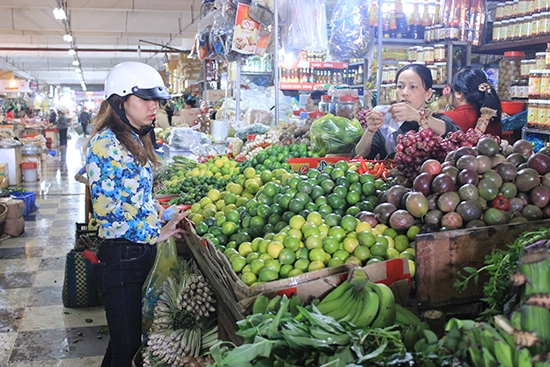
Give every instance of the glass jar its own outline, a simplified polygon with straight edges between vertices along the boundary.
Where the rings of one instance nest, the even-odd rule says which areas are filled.
[[[398,70],[398,67],[394,66],[390,66],[389,68],[388,66],[388,83],[392,83],[395,82]]]
[[[526,99],[528,98],[528,93],[529,89],[528,84],[528,79],[522,79],[524,80],[520,80],[519,91],[519,97],[517,98]]]
[[[495,20],[498,21],[500,21],[504,19],[504,11],[505,3],[503,2],[501,2],[497,4],[496,9],[496,16]]]
[[[537,52],[536,54],[535,52],[535,57],[536,63],[535,68],[541,70],[539,69],[544,69],[546,64],[546,52]]]
[[[513,16],[513,1],[507,1],[505,4],[504,12],[504,16],[507,18],[512,18]]]
[[[510,100],[511,98],[510,92],[512,81],[517,80],[521,78],[521,61],[525,56],[523,52],[517,51],[509,51],[504,53],[504,57],[500,60],[499,65],[498,87],[499,95],[501,100]]]
[[[428,65],[432,65],[434,62],[434,47],[429,46],[423,48],[423,61]]]
[[[435,25],[433,29],[433,41],[441,41],[445,40],[445,28],[440,24],[436,25]]]
[[[522,33],[526,38],[531,37],[532,29],[532,16],[530,15],[524,17],[523,28]]]
[[[407,58],[409,62],[412,62],[417,61],[417,51],[416,47],[409,47],[407,53]]]
[[[535,69],[536,67],[536,60],[534,59],[530,59],[528,60],[522,60],[521,63],[521,77],[526,79],[529,77],[531,69]]]
[[[527,13],[528,1],[524,0],[520,1],[519,0],[518,7],[518,12],[519,16],[523,16],[527,15]]]
[[[535,37],[539,35],[539,26],[541,14],[539,13],[537,13],[532,16],[531,35],[533,37]]]
[[[433,27],[431,26],[426,26],[424,32],[424,41],[427,42],[433,42]]]
[[[511,99],[515,99],[519,98],[519,88],[520,80],[514,80],[511,84],[510,93]]]
[[[500,42],[500,29],[503,27],[501,26],[502,22],[500,21],[495,21],[493,24],[492,42]]]
[[[447,63],[445,62],[439,62],[434,64],[437,68],[438,73],[437,80],[436,84],[446,84],[448,76],[447,75]]]
[[[439,83],[439,77],[438,70],[438,66],[434,65],[429,65],[426,67],[430,70],[433,82],[433,83],[437,84],[441,84],[443,83]]]
[[[423,50],[424,52],[424,47],[420,46],[417,46],[416,49],[417,55],[416,62],[424,62],[424,55]]]
[[[531,128],[536,128],[538,124],[538,110],[539,100],[534,99],[530,99],[528,103],[528,105],[527,126]]]
[[[517,23],[518,19],[516,18],[512,18],[514,19],[510,19],[509,22],[508,26],[509,26],[507,34],[507,41],[512,41],[518,38],[517,37],[516,31],[517,33]]]
[[[356,105],[358,101],[358,97],[348,94],[338,98],[338,102],[336,105],[336,115],[350,119],[354,118],[354,113]]]
[[[330,105],[331,97],[328,95],[323,95],[321,96],[321,100],[319,103],[318,107],[320,112],[327,113],[329,113],[330,109]]]
[[[539,99],[541,92],[541,87],[542,71],[536,69],[531,71],[529,79],[529,87],[528,98],[533,99]]]
[[[550,101],[546,100],[539,100],[538,108],[537,110],[538,112],[537,123],[540,129],[541,128],[547,129],[549,125],[548,122],[549,117]]]
[[[446,60],[446,51],[445,44],[435,44],[434,47],[434,62],[445,62]]]
[[[382,67],[382,81],[381,79],[382,84],[385,84],[389,83],[389,72],[388,67]]]
[[[510,22],[509,20],[503,20],[501,25],[499,34],[500,36],[500,41],[507,41],[508,39],[509,28]]]
[[[540,99],[546,100],[550,100],[550,69],[543,69],[542,72],[540,86]]]

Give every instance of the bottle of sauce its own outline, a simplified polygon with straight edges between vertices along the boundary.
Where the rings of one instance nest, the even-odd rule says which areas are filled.
[[[377,0],[373,0],[372,6],[370,10],[369,20],[369,24],[373,32],[375,38],[379,37],[378,36],[378,7]]]
[[[418,1],[414,1],[413,6],[413,10],[410,17],[409,22],[409,38],[416,39],[424,39],[424,28],[422,25],[422,20],[419,11],[419,6]]]
[[[396,24],[397,38],[406,38],[408,32],[407,19],[403,9],[403,6],[401,0],[396,0],[395,3],[395,18]]]

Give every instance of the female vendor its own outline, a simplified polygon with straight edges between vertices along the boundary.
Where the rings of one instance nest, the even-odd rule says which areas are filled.
[[[410,130],[418,131],[420,129],[431,128],[435,134],[443,136],[450,132],[460,130],[450,117],[439,114],[432,114],[423,107],[431,97],[433,92],[431,88],[433,83],[430,70],[423,65],[411,64],[399,70],[396,77],[397,93],[397,103],[390,106],[377,106],[366,115],[367,127],[351,155],[358,155],[369,159],[393,157],[398,135],[403,134]]]

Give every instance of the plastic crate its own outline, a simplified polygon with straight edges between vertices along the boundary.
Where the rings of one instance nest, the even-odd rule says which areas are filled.
[[[527,111],[523,111],[523,112],[517,114],[509,117],[503,120],[502,121],[502,131],[511,131],[522,128],[523,127],[527,124]]]
[[[25,206],[24,213],[23,215],[26,216],[35,211],[36,211],[36,192],[13,192],[11,195],[12,198],[24,201]]]

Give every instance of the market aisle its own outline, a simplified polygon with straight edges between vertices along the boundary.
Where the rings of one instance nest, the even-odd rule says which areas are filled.
[[[65,254],[74,246],[75,234],[75,222],[84,222],[84,186],[73,179],[84,160],[82,149],[86,141],[73,133],[66,148],[57,148],[57,154],[44,163],[41,182],[23,184],[28,191],[37,191],[38,210],[25,218],[25,231],[19,238],[10,238],[0,241],[0,366],[29,367],[78,366],[99,366],[108,340],[106,321],[102,307],[83,309],[69,309],[63,307],[61,294],[64,274]]]

